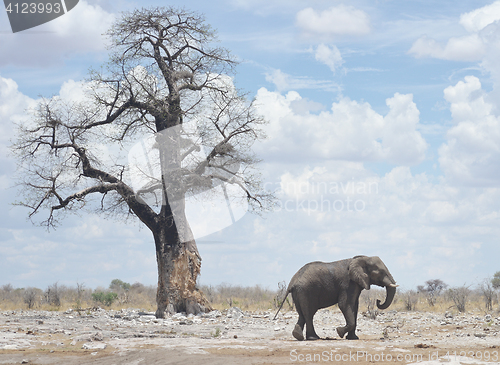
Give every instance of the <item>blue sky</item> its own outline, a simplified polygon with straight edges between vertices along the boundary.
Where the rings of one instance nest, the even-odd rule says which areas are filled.
[[[262,217],[246,214],[236,224],[197,240],[202,259],[201,284],[260,284],[274,289],[279,281],[288,280],[305,263],[316,260],[333,261],[361,254],[381,256],[402,288],[412,289],[430,279],[441,279],[451,285],[476,285],[499,270],[500,160],[499,84],[500,80],[500,1],[384,1],[216,0],[167,3],[204,13],[209,24],[218,31],[220,43],[241,61],[233,82],[255,100],[260,113],[269,121],[266,131],[269,138],[254,147],[263,161],[261,168],[265,183],[279,190],[281,208]],[[12,35],[6,13],[0,10],[0,148],[1,200],[0,249],[0,284],[45,287],[55,282],[71,286],[83,281],[88,287],[107,286],[113,278],[153,285],[156,281],[156,265],[153,240],[149,232],[137,223],[106,220],[97,215],[68,216],[62,227],[50,233],[26,221],[27,211],[10,205],[16,200],[15,161],[8,154],[10,141],[15,138],[14,122],[26,119],[24,110],[35,104],[40,95],[69,97],[78,93],[90,67],[97,67],[107,60],[105,39],[101,36],[119,13],[141,6],[164,6],[164,1],[82,1],[65,16],[27,31]]]

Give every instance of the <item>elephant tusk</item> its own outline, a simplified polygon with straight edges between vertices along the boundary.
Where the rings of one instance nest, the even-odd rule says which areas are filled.
[[[400,286],[396,284],[391,284],[388,286],[396,288],[396,287]]]

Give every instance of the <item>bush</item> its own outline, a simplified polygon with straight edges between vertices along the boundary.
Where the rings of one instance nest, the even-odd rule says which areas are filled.
[[[113,279],[109,287],[109,289],[116,292],[122,290],[127,291],[131,288],[131,284],[124,282],[123,281],[118,279]]]
[[[418,294],[413,290],[408,290],[410,291],[406,291],[403,295],[404,306],[406,310],[411,311],[415,311],[417,302],[418,302]]]
[[[497,272],[496,272],[491,280],[491,283],[494,289],[500,289],[500,271],[499,271]]]
[[[92,298],[94,302],[102,304],[109,307],[118,298],[118,294],[117,294],[113,292],[107,292],[107,293],[100,291],[92,293]]]
[[[38,291],[36,288],[30,287],[24,290],[23,296],[23,300],[26,305],[27,303],[28,309],[30,309],[34,308],[37,302],[37,297]]]
[[[485,306],[487,311],[491,311],[493,308],[493,301],[495,294],[495,292],[492,284],[492,280],[490,280],[486,279],[480,286],[479,288],[484,298],[485,302]]]
[[[45,293],[45,301],[49,304],[60,308],[61,304],[60,294],[57,282],[52,285],[48,287]]]
[[[428,303],[431,307],[435,305],[437,297],[441,294],[442,290],[446,289],[449,286],[442,281],[443,280],[437,279],[429,280],[425,282],[426,286],[418,286],[417,289],[420,292],[424,293],[426,297]]]
[[[447,293],[448,297],[454,302],[455,306],[459,312],[465,312],[466,310],[466,305],[468,301],[468,299],[471,293],[471,291],[468,287],[462,286],[463,287],[458,287],[449,289]]]

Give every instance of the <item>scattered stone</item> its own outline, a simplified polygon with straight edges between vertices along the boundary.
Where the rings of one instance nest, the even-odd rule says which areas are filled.
[[[227,312],[227,318],[240,319],[244,316],[244,314],[240,308],[236,307],[231,307]]]
[[[479,338],[483,338],[486,337],[486,334],[482,333],[474,333],[474,336]]]
[[[99,332],[95,333],[95,334],[91,336],[91,340],[94,341],[103,341],[103,336],[102,332]]]
[[[82,349],[91,350],[101,350],[106,348],[108,346],[104,343],[94,343],[90,342],[92,343],[87,343],[83,344]]]
[[[433,345],[429,345],[424,343],[420,343],[413,346],[416,348],[435,348],[435,346]]]
[[[7,350],[17,350],[19,347],[16,345],[6,345],[2,347],[4,348],[2,349]]]
[[[203,317],[207,318],[211,318],[216,319],[214,318],[219,318],[223,315],[222,314],[220,311],[216,310],[213,311],[212,311],[203,315]]]

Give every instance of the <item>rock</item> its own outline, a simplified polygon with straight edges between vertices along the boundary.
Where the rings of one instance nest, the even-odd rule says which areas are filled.
[[[85,343],[84,345],[83,343],[82,349],[91,350],[101,350],[106,348],[108,346],[104,343]]]
[[[156,316],[152,315],[144,315],[140,317],[139,316],[139,320],[142,322],[149,322],[155,320],[156,320]]]
[[[444,318],[453,318],[453,314],[452,313],[447,311],[444,316],[446,317]]]
[[[174,320],[185,320],[188,318],[183,314],[185,313],[176,313],[170,317]]]
[[[474,336],[479,338],[483,338],[486,337],[486,334],[482,333],[475,333]]]
[[[492,316],[489,314],[488,313],[485,317],[485,321],[488,322],[492,321]]]
[[[102,332],[99,332],[95,333],[95,334],[91,336],[91,340],[94,341],[103,341],[103,336]]]
[[[6,345],[2,347],[4,348],[2,349],[7,350],[17,350],[19,347],[16,345]]]
[[[221,312],[217,310],[213,310],[215,311],[212,311],[203,315],[203,317],[208,318],[214,318],[212,319],[218,318],[222,316]]]
[[[228,318],[241,319],[244,315],[241,309],[237,307],[231,307],[227,312],[227,316]]]
[[[141,311],[137,314],[140,316],[154,316],[156,318],[155,312],[147,312]]]

